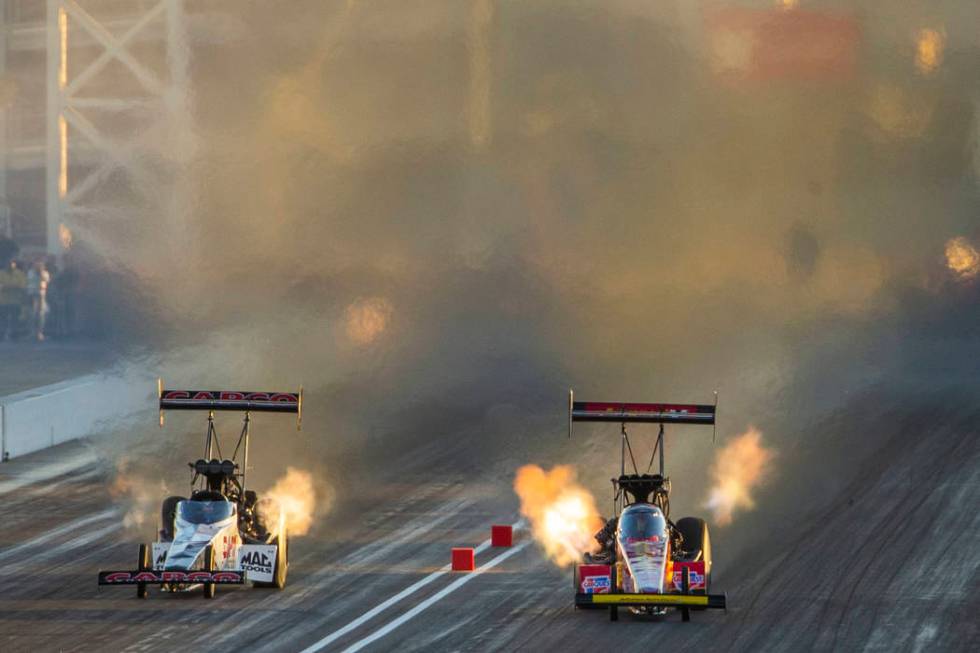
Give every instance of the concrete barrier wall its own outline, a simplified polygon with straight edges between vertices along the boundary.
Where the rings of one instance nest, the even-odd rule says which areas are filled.
[[[92,434],[114,421],[127,418],[154,405],[156,388],[152,379],[146,378],[134,379],[110,374],[94,374],[34,389],[0,398],[0,432],[2,436],[2,454],[4,459],[12,458]]]

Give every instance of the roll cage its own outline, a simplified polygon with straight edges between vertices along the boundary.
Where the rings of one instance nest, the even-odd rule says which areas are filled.
[[[574,391],[570,389],[568,403],[568,434],[571,438],[573,422],[616,422],[620,423],[621,465],[619,477],[610,479],[613,486],[613,514],[618,515],[628,505],[635,503],[652,503],[660,508],[669,522],[669,503],[670,481],[665,474],[665,423],[711,425],[713,429],[713,441],[718,392],[714,392],[714,405],[692,404],[669,404],[614,402],[587,402],[575,401]],[[646,471],[640,474],[627,429],[627,423],[658,423],[659,429]],[[654,474],[650,473],[659,454],[659,472]],[[627,455],[634,473],[627,475]]]
[[[204,447],[204,457],[188,464],[193,473],[191,481],[191,500],[225,500],[238,504],[240,529],[260,540],[264,528],[259,528],[255,507],[257,503],[256,493],[247,489],[246,477],[248,468],[252,412],[277,412],[294,413],[297,417],[297,430],[301,429],[303,394],[302,387],[297,393],[273,392],[186,390],[170,390],[164,388],[162,379],[158,379],[159,425],[164,427],[164,410],[207,410],[207,422]],[[231,458],[224,458],[218,432],[215,426],[215,411],[230,411],[243,412],[242,424]]]

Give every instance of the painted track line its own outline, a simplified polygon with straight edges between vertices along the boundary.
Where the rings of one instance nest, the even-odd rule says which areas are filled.
[[[0,495],[37,483],[49,480],[78,470],[97,463],[97,458],[90,451],[77,456],[66,461],[41,464],[35,464],[6,480],[0,480]]]
[[[5,560],[20,551],[32,548],[92,523],[116,517],[119,515],[119,511],[115,509],[109,509],[74,521],[41,534],[31,539],[15,545],[6,549],[0,550],[0,561]]]
[[[442,576],[451,572],[451,565],[446,565],[418,581],[341,628],[333,632],[305,649],[300,653],[315,653],[346,634],[357,628],[389,608],[397,604]],[[475,548],[476,555],[490,548],[491,540],[487,539]],[[523,525],[523,519],[511,525],[515,531],[520,529]],[[478,567],[476,571],[471,573],[460,580],[472,577],[480,572],[483,567]],[[500,561],[499,556],[490,562],[496,563]],[[515,548],[507,552],[512,554],[519,549]],[[523,548],[530,542],[524,542],[519,548]]]
[[[256,617],[252,615],[255,606],[242,608],[240,618],[236,612],[227,619],[231,624],[219,637],[209,636],[206,640],[209,645],[221,647],[225,642],[238,641],[241,637],[241,633],[253,630],[258,622],[278,618],[281,611],[294,609],[326,590],[336,574],[335,567],[331,566],[312,573],[307,578],[309,585],[290,593],[287,597],[271,596],[261,600],[260,607],[269,606],[268,611]],[[390,552],[402,547],[432,530],[441,523],[458,516],[459,512],[472,504],[470,499],[453,502],[443,507],[440,516],[418,526],[412,526],[420,520],[413,520],[400,530],[400,534],[380,547],[366,554],[359,551],[346,556],[336,563],[341,567],[354,564],[362,564],[385,559]]]
[[[472,572],[460,578],[436,594],[411,609],[373,633],[345,649],[343,653],[353,653],[382,638],[388,634],[484,572],[490,569],[526,548],[532,541],[526,540],[492,559]]]
[[[119,525],[114,523],[107,526],[59,545],[53,548],[42,551],[33,556],[30,561],[44,560],[52,558],[64,558],[63,554],[67,553],[92,543],[119,530]],[[13,575],[22,569],[21,565],[0,569],[0,578],[7,577]]]

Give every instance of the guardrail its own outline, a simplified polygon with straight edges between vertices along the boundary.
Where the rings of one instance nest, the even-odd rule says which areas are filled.
[[[0,436],[2,461],[93,434],[98,429],[111,421],[129,417],[153,404],[155,387],[150,379],[134,379],[121,375],[98,373],[25,391],[0,398]]]

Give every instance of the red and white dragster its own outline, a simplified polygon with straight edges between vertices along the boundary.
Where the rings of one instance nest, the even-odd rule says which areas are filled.
[[[663,614],[670,608],[680,609],[683,621],[689,621],[691,609],[726,608],[726,595],[709,593],[711,577],[711,549],[707,524],[700,518],[686,517],[672,523],[669,516],[670,481],[664,474],[664,423],[714,425],[716,407],[712,405],[576,402],[569,391],[569,436],[574,421],[615,422],[621,425],[621,475],[613,480],[614,506],[620,517],[611,519],[596,536],[602,546],[599,554],[588,554],[574,570],[575,604],[579,608],[609,607],[611,620],[618,620],[618,607],[629,607],[634,613]],[[659,431],[647,473],[639,474],[626,428],[626,423],[659,423]],[[659,474],[648,473],[659,450]],[[627,453],[633,467],[634,474],[626,474]]]
[[[191,497],[170,497],[163,501],[158,542],[140,545],[137,570],[101,571],[98,578],[99,585],[136,585],[138,598],[146,598],[149,585],[161,585],[164,590],[176,591],[203,584],[205,598],[214,598],[217,585],[251,583],[258,587],[284,588],[288,569],[288,538],[282,510],[269,499],[259,499],[254,491],[246,489],[251,412],[283,412],[296,414],[298,428],[301,423],[302,393],[176,390],[164,390],[161,381],[158,386],[161,427],[164,409],[208,410],[205,457],[189,464],[193,472]],[[215,410],[244,411],[244,421],[232,459],[212,458],[213,451],[221,451],[214,420]],[[242,457],[241,467],[235,460],[240,450]]]

